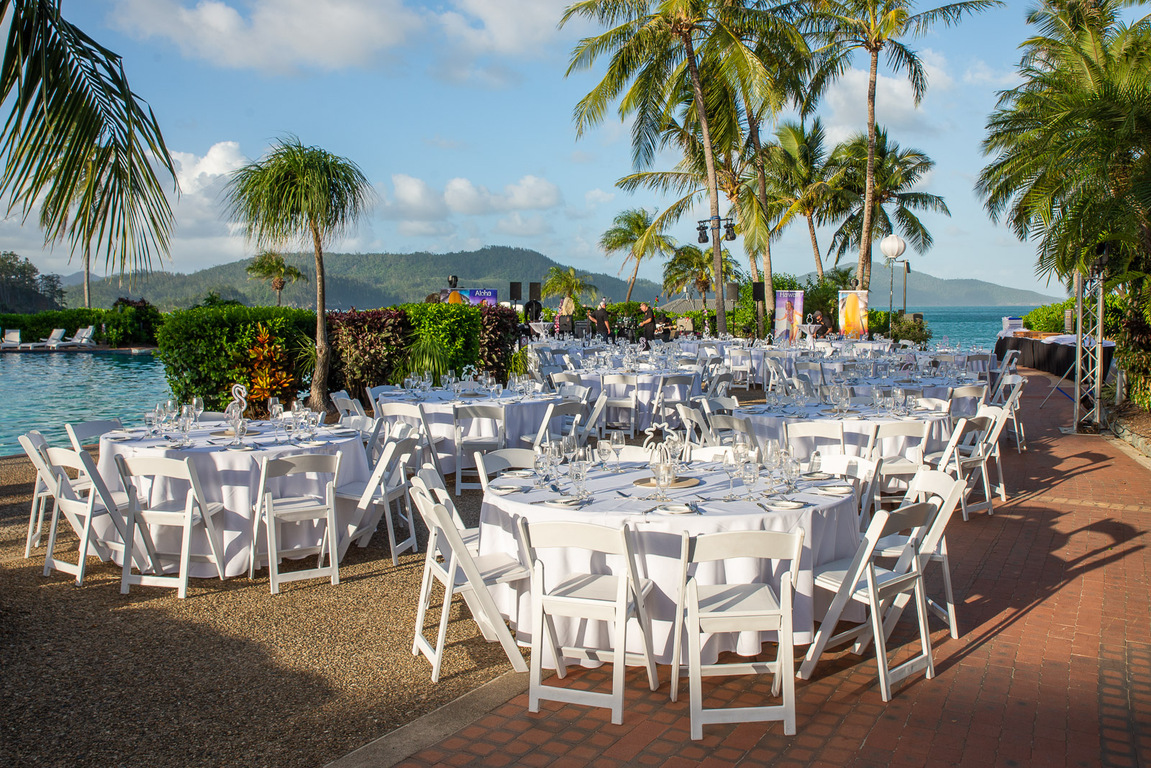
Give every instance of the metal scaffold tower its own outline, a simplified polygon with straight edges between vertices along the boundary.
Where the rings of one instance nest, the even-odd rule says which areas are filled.
[[[1104,247],[1087,276],[1076,274],[1076,334],[1077,338],[1075,372],[1074,418],[1071,431],[1080,432],[1097,432],[1103,421],[1103,407],[1102,390],[1105,373],[1103,366],[1104,358],[1104,304],[1106,273],[1108,254]]]

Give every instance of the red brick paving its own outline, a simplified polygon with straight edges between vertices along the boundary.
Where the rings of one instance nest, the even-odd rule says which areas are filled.
[[[936,678],[915,678],[898,688],[893,701],[884,705],[878,694],[874,656],[825,655],[811,681],[797,681],[797,735],[784,737],[781,724],[711,725],[700,742],[691,741],[685,682],[678,703],[668,699],[669,668],[661,667],[661,689],[650,693],[639,668],[629,670],[624,724],[610,725],[606,710],[545,702],[539,715],[527,712],[527,695],[520,695],[450,737],[400,763],[413,768],[438,765],[661,766],[889,766],[1132,766],[1151,765],[1151,624],[1148,583],[1151,473],[1102,438],[1059,433],[1070,421],[1069,400],[1056,394],[1041,411],[1038,407],[1052,380],[1029,370],[1029,386],[1022,403],[1030,450],[1018,456],[1009,437],[1002,443],[1009,498],[992,516],[976,512],[966,524],[958,516],[947,531],[962,634],[956,641],[933,619]],[[715,681],[717,700],[744,695],[763,686],[752,677]],[[911,655],[916,643],[911,612],[905,613],[890,646]],[[604,689],[610,688],[610,667],[574,671],[575,680]],[[934,594],[939,594],[937,572],[928,580]]]

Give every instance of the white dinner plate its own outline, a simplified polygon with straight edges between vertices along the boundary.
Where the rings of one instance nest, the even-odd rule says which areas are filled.
[[[773,501],[769,501],[765,504],[770,510],[777,511],[792,511],[804,507],[805,505],[799,502],[788,500],[777,500]]]
[[[488,488],[494,493],[498,495],[504,495],[520,491],[524,489],[524,486],[516,484],[489,484]]]
[[[310,440],[308,441],[302,441],[297,444],[299,445],[309,447],[319,447],[326,446],[328,443],[318,440]]]
[[[527,469],[509,469],[500,474],[501,477],[528,478],[534,476],[534,471]]]
[[[557,497],[543,501],[544,505],[560,508],[575,508],[582,505],[582,500],[572,497]]]
[[[694,512],[691,507],[687,505],[673,504],[665,504],[656,508],[654,512],[665,514],[690,514]]]
[[[249,444],[244,444],[236,446],[227,446],[228,450],[242,452],[246,452],[255,450],[255,447]]]
[[[133,439],[131,435],[120,433],[116,434],[109,434],[107,437],[108,441],[119,442],[127,441]]]
[[[830,485],[817,488],[815,492],[825,495],[844,496],[853,493],[854,489],[848,485]]]
[[[803,479],[810,480],[826,480],[831,479],[832,475],[824,472],[810,472],[802,475]]]

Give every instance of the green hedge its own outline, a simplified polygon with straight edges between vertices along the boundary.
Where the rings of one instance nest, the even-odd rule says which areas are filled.
[[[1065,328],[1064,323],[1064,313],[1069,308],[1074,314],[1075,300],[1073,296],[1061,302],[1038,307],[1022,317],[1024,327],[1034,331],[1052,333],[1063,333]],[[1107,294],[1104,303],[1104,334],[1107,338],[1114,339],[1120,331],[1126,309],[1125,299],[1116,294]],[[1094,311],[1094,307],[1085,307],[1084,312]]]
[[[432,304],[405,304],[398,308],[405,311],[412,327],[413,335],[437,341],[446,353],[449,370],[462,371],[467,365],[476,365],[479,358],[481,325],[481,313],[478,307],[461,304],[436,303]]]
[[[29,314],[0,314],[0,327],[5,330],[20,329],[23,342],[36,342],[49,336],[54,328],[64,328],[67,337],[71,337],[78,329],[91,325],[95,326],[94,340],[114,347],[131,345],[150,346],[156,344],[156,331],[163,321],[162,315],[150,303],[143,306],[129,306],[121,305],[111,310],[78,308],[47,311]]]
[[[229,306],[180,310],[168,314],[157,335],[157,356],[164,364],[169,385],[175,397],[184,402],[197,395],[203,398],[208,410],[222,410],[231,399],[230,387],[238,382],[249,385],[250,348],[259,323],[269,328],[297,363],[294,386],[301,389],[308,383],[307,352],[314,349],[315,312],[310,310],[286,308]]]

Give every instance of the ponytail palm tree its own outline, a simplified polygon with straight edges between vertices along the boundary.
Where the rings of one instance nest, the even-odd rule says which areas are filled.
[[[917,149],[902,150],[897,143],[888,140],[886,131],[880,128],[877,132],[874,154],[874,179],[873,204],[870,218],[873,223],[872,238],[878,240],[898,230],[917,253],[923,253],[933,245],[933,237],[913,211],[929,211],[951,216],[942,196],[914,191],[915,186],[934,166],[934,161]],[[865,230],[865,179],[869,153],[867,136],[859,134],[847,142],[836,147],[829,162],[831,169],[842,178],[842,194],[837,197],[827,216],[843,220],[832,239],[829,254],[834,250],[837,262],[850,248],[856,247]]]
[[[276,307],[282,305],[281,294],[287,284],[299,281],[308,282],[307,276],[293,265],[287,264],[281,254],[271,251],[261,251],[245,269],[250,279],[267,280],[276,295]]]
[[[130,88],[119,57],[61,17],[60,0],[0,0],[0,17],[8,22],[6,49],[0,69],[0,98],[11,111],[0,127],[0,196],[6,200],[8,213],[19,210],[25,219],[36,209],[46,242],[67,237],[73,253],[84,248],[86,268],[92,249],[104,250],[106,265],[119,267],[121,274],[150,269],[152,256],[167,257],[173,216],[158,173],[170,179],[175,191],[175,170],[155,116]]]
[[[326,409],[330,347],[326,331],[325,278],[323,255],[324,245],[349,232],[371,201],[371,185],[355,163],[316,147],[306,147],[294,136],[277,141],[268,156],[235,171],[224,189],[229,219],[244,224],[248,238],[260,247],[278,247],[294,242],[310,242],[314,251],[316,282],[316,368],[312,379],[310,403],[314,410]]]
[[[632,135],[633,163],[638,170],[646,167],[654,158],[662,131],[688,93],[699,127],[705,164],[713,246],[717,255],[715,267],[719,271],[720,233],[719,204],[709,110],[699,66],[703,56],[721,63],[729,78],[745,84],[748,92],[759,93],[769,81],[769,73],[740,35],[745,30],[766,26],[774,21],[775,15],[752,4],[727,0],[579,0],[565,10],[560,26],[580,17],[609,27],[605,33],[580,40],[573,51],[567,74],[592,67],[603,54],[611,57],[604,77],[575,107],[577,136],[602,121],[610,104],[619,99],[620,118],[633,117]],[[726,332],[726,319],[721,310],[718,322],[720,332]],[[722,311],[722,295],[717,302]]]
[[[913,0],[812,0],[807,9],[805,22],[816,40],[821,63],[811,83],[813,94],[819,94],[826,85],[846,71],[856,50],[865,50],[869,58],[867,102],[867,154],[861,227],[864,236],[858,238],[859,258],[857,273],[860,290],[867,290],[870,282],[873,220],[876,179],[876,130],[875,99],[879,54],[886,49],[888,63],[894,70],[906,72],[912,86],[916,105],[924,97],[928,79],[917,53],[902,42],[899,38],[921,36],[939,22],[947,26],[958,23],[965,16],[1004,4],[997,0],[967,0],[913,13]]]
[[[642,208],[624,210],[614,218],[613,225],[601,237],[599,245],[608,254],[625,252],[624,265],[629,259],[634,261],[634,268],[628,283],[625,302],[630,302],[633,288],[641,261],[647,258],[657,258],[665,253],[673,251],[676,246],[675,240],[665,234],[662,227],[657,227],[653,220],[653,214]]]

